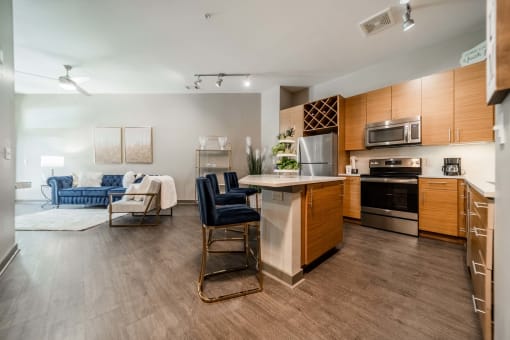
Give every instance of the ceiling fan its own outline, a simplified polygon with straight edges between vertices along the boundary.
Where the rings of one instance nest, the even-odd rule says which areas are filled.
[[[91,95],[80,86],[78,84],[79,80],[71,78],[69,75],[70,70],[71,72],[72,66],[70,65],[64,65],[65,71],[66,69],[66,73],[64,76],[60,76],[58,79],[59,83],[62,88],[72,90],[76,90],[82,94],[87,96]]]
[[[67,90],[75,90],[84,95],[90,96],[90,94],[78,84],[89,80],[89,77],[71,77],[69,73],[72,69],[72,65],[63,65],[65,69],[65,75],[59,76],[58,78],[50,77],[38,74],[20,71],[15,71],[18,73],[47,79],[56,80],[59,82],[60,87]]]

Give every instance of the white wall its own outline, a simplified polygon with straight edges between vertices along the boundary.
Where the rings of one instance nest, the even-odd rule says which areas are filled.
[[[187,94],[180,95],[168,94],[142,95],[94,95],[90,97],[72,94],[68,95],[16,95],[16,120],[18,151],[17,178],[33,181],[33,188],[18,190],[17,199],[41,199],[39,188],[42,173],[49,174],[49,170],[40,168],[40,155],[60,155],[65,157],[65,167],[55,169],[55,175],[68,175],[72,172],[89,171],[98,171],[108,174],[122,174],[129,170],[147,173],[168,174],[175,178],[178,200],[194,200],[195,158],[195,150],[198,146],[198,136],[228,136],[232,147],[233,167],[242,177],[247,172],[245,148],[245,136],[251,136],[254,146],[260,145],[260,130],[261,122],[259,94]],[[95,127],[135,127],[138,126],[153,126],[153,164],[95,165],[93,155],[93,136]]]
[[[277,136],[279,132],[279,119],[280,97],[280,87],[278,86],[262,92],[261,97],[261,142],[266,150],[266,161],[264,164],[264,173],[271,173],[273,168],[272,161],[271,147],[277,142]]]
[[[360,170],[360,173],[369,173],[368,160],[372,158],[397,157],[422,157],[423,175],[430,176],[435,176],[442,175],[441,168],[443,164],[443,158],[450,157],[461,157],[461,169],[469,179],[481,181],[494,181],[495,175],[495,160],[494,143],[484,143],[482,144],[472,144],[441,146],[413,146],[393,148],[371,149],[371,150],[351,152],[351,156],[356,156],[358,159],[357,166]]]
[[[0,62],[0,177],[3,181],[0,185],[0,264],[3,262],[16,245],[14,231],[14,194],[15,172],[14,105],[13,39],[12,18],[12,0],[0,0],[0,49],[3,53],[4,61],[2,65]],[[4,147],[8,147],[12,149],[12,159],[4,159]]]
[[[500,111],[504,119],[504,128],[506,136],[506,141],[505,145],[496,144],[496,189],[495,210],[496,212],[494,238],[495,242],[494,251],[495,255],[494,266],[494,278],[495,282],[494,303],[495,332],[494,339],[510,339],[510,261],[510,248],[508,244],[510,237],[510,178],[509,174],[510,162],[510,95],[506,99],[501,105],[496,106],[496,110]]]
[[[485,30],[481,30],[465,34],[445,42],[405,54],[399,54],[397,50],[394,57],[393,57],[333,80],[310,87],[310,101],[331,96],[340,94],[345,97],[349,97],[354,95],[408,80],[417,78],[437,72],[458,67],[461,54],[481,42],[485,40]]]

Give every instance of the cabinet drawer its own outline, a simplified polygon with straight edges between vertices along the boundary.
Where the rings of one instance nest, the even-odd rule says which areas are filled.
[[[493,229],[484,229],[473,226],[470,228],[471,236],[471,240],[472,254],[473,258],[478,258],[480,262],[488,269],[493,269],[493,251],[492,247],[493,237]]]
[[[433,190],[448,190],[457,191],[457,180],[455,179],[432,178],[431,178],[420,178],[419,181],[420,189]]]
[[[478,316],[482,327],[483,339],[491,339],[492,330],[491,326],[492,320],[492,274],[492,270],[486,270],[481,272],[479,268],[477,268],[477,275],[471,266],[473,289],[472,299],[473,309]]]

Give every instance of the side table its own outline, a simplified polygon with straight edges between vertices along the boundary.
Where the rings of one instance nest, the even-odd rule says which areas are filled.
[[[52,200],[51,199],[51,188],[49,185],[45,184],[41,184],[40,187],[41,193],[45,201],[44,202],[41,206],[42,209],[48,205],[51,205]]]

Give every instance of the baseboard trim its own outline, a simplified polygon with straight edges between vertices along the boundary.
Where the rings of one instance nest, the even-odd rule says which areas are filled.
[[[15,257],[19,252],[20,251],[17,245],[18,244],[14,244],[10,251],[7,254],[0,262],[0,276],[1,276]]]

